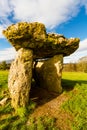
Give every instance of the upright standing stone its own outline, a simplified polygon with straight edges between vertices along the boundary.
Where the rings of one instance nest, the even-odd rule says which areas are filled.
[[[40,85],[40,86],[45,88],[49,90],[50,91],[60,93],[62,92],[61,80],[62,74],[63,60],[63,55],[55,55],[54,57],[49,59],[50,60],[45,61],[41,64],[42,63],[38,63],[36,67],[36,72],[35,77],[36,75],[36,80]]]
[[[11,101],[12,105],[15,109],[19,107],[24,107],[28,104],[29,100],[29,93],[31,86],[32,70],[32,66],[33,54],[32,50],[21,48],[18,52],[16,57],[14,61],[12,62],[9,75],[8,81],[8,85],[10,93],[11,99],[12,99]]]

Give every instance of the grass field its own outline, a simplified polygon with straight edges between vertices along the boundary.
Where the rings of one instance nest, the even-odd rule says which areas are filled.
[[[63,103],[60,108],[61,108],[61,112],[67,113],[67,117],[71,117],[69,118],[67,118],[66,121],[68,124],[69,125],[69,130],[87,130],[87,73],[68,72],[67,72],[63,72],[62,77],[63,94],[67,95],[68,96],[68,100],[64,102]],[[33,102],[32,102],[27,110],[21,108],[15,113],[10,104],[10,99],[5,106],[0,106],[0,130],[43,130],[47,129],[48,130],[68,130],[68,129],[64,129],[60,128],[61,129],[56,128],[55,123],[55,119],[46,117],[37,119],[36,124],[33,118],[29,118],[29,115],[31,112],[35,107],[35,103]],[[9,97],[8,89],[7,87],[8,71],[0,71],[0,100],[1,100],[5,97]],[[27,124],[27,121],[30,122],[30,125]],[[67,125],[65,124],[64,124],[61,120],[62,125]]]
[[[64,87],[65,92],[69,94],[69,100],[65,102],[62,106],[62,107],[65,111],[66,112],[70,114],[72,118],[72,122],[69,121],[70,124],[71,122],[71,129],[74,130],[87,130],[87,73],[81,73],[69,72],[65,73],[67,72],[63,73],[63,78],[62,82]]]

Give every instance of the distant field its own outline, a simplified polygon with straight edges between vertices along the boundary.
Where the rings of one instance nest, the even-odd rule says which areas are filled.
[[[67,89],[70,89],[74,88],[76,84],[83,85],[81,84],[86,84],[87,86],[87,73],[79,72],[63,72],[62,75],[62,86]]]
[[[79,81],[80,80],[87,81],[87,73],[79,72],[63,72],[62,75],[63,79],[66,79],[75,81],[75,80]]]
[[[60,115],[62,112],[62,116],[65,115],[63,116],[65,117],[61,117],[61,121],[60,121],[62,125],[63,129],[61,127],[61,130],[67,130],[66,128],[70,127],[70,130],[87,130],[87,73],[69,72],[63,72],[62,75],[62,79],[63,95],[64,93],[67,97],[68,95],[68,100],[64,102],[61,106],[61,110]],[[25,130],[35,130],[36,124],[35,126],[34,121],[35,120],[31,119],[31,124],[28,129],[27,127],[26,124],[27,120],[29,120],[29,116],[27,119],[26,113],[23,109],[21,109],[18,111],[19,115],[20,116],[16,115],[13,114],[13,110],[11,107],[10,103],[9,101],[5,107],[1,107],[0,105],[0,130],[18,130],[16,129]],[[7,83],[8,75],[8,71],[0,71],[0,99],[1,101],[4,97],[9,96],[8,92]],[[38,129],[36,130],[45,130],[46,127],[49,128],[45,125],[48,125],[50,129],[47,130],[58,130],[60,129],[56,129],[53,125],[53,119],[47,119],[43,119],[43,122],[41,122],[41,119],[36,119],[38,120],[37,123],[38,123],[37,125]],[[30,109],[34,108],[34,104],[32,102],[31,105],[29,108],[29,113],[30,111]],[[45,124],[43,126],[43,124],[45,120],[46,120]],[[24,114],[22,114],[23,112],[24,111]],[[65,125],[67,126],[64,126]]]

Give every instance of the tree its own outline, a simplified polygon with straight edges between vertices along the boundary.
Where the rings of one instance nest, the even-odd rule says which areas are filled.
[[[0,69],[5,70],[7,69],[7,66],[6,61],[3,61],[0,65]]]

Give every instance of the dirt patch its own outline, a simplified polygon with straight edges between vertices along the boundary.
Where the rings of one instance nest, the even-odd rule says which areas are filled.
[[[56,118],[56,124],[60,130],[71,130],[69,125],[69,121],[72,121],[72,116],[62,110],[61,111],[61,106],[64,102],[68,100],[68,98],[69,98],[67,94],[63,93],[59,95],[56,93],[49,92],[46,90],[42,88],[36,87],[38,88],[33,88],[32,87],[33,91],[31,90],[30,98],[35,102],[36,102],[37,105],[34,111],[31,115],[31,117],[33,117],[37,118],[43,116],[47,116]]]

